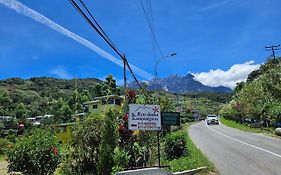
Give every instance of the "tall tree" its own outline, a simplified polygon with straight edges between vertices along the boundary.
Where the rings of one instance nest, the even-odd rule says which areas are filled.
[[[19,103],[16,108],[15,110],[15,114],[16,118],[21,119],[19,120],[25,121],[25,120],[27,116],[27,111],[25,105],[23,103]]]
[[[107,94],[116,94],[117,90],[116,80],[114,79],[112,75],[110,75],[106,77],[105,85],[107,86]]]
[[[0,115],[7,115],[7,114],[9,111],[10,106],[12,102],[12,101],[8,93],[7,92],[0,89]]]
[[[104,123],[102,127],[102,133],[101,137],[102,137],[100,148],[98,168],[98,171],[100,175],[106,175],[110,174],[114,165],[114,159],[113,161],[114,153],[114,149],[116,148],[118,141],[117,124],[117,120],[116,116],[121,115],[116,112],[110,110],[106,113]]]
[[[80,93],[79,93],[77,89],[75,90],[74,90],[69,100],[68,99],[68,104],[71,110],[75,113],[82,112],[83,110],[82,101],[82,97]]]

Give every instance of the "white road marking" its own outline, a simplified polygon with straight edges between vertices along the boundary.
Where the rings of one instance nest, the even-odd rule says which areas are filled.
[[[206,123],[207,128],[208,128],[214,132],[215,132],[223,136],[233,140],[241,143],[251,147],[259,150],[270,154],[275,156],[279,158],[281,158],[281,155],[278,154],[267,150],[256,146],[242,141],[232,137],[224,134],[218,131],[215,131],[217,130],[210,128]]]

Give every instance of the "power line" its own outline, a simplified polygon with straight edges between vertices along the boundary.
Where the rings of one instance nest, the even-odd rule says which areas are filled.
[[[69,1],[74,7],[83,18],[89,23],[91,27],[95,29],[95,30],[104,40],[123,60],[123,54],[116,48],[113,43],[109,41],[112,41],[106,37],[99,28],[99,27],[96,26],[88,17],[79,6],[74,0],[69,0]],[[79,0],[81,1],[83,0]]]
[[[272,55],[274,59],[276,58],[275,53],[276,50],[280,50],[281,48],[280,47],[280,43],[279,45],[265,46],[265,50],[268,51],[272,51]]]
[[[126,66],[134,79],[140,88],[142,88],[141,84],[139,82],[136,77],[127,60],[124,54],[120,52],[120,51],[113,42],[104,31],[100,25],[98,23],[96,19],[95,19],[90,11],[82,0],[79,0],[80,3],[90,16],[94,22],[92,22],[89,18],[83,11],[75,1],[76,0],[69,0],[69,1],[72,5],[78,12],[90,25],[103,39],[120,57],[123,61],[124,63],[124,67],[126,70]],[[126,79],[127,78],[124,78],[124,82]],[[124,74],[125,76],[125,73]]]
[[[154,41],[162,57],[163,55],[163,53],[157,40],[156,35],[154,31],[153,24],[153,19],[152,14],[151,1],[149,5],[148,4],[148,9],[150,10],[147,10],[151,12],[150,13],[146,12],[145,7],[144,9],[144,5],[142,1],[143,0],[139,0],[143,11],[145,16],[145,18],[148,24],[149,28],[151,32],[152,38]]]
[[[85,4],[82,0],[79,0],[79,1],[82,5],[86,11],[87,11],[90,16],[94,21],[94,22],[97,26],[98,28],[101,32],[107,39],[110,43],[112,47],[113,47],[120,53],[121,53],[114,43],[113,42],[105,32],[94,17],[93,16],[91,12],[89,10]]]

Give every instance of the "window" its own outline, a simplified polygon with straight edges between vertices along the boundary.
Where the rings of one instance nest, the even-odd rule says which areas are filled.
[[[117,105],[121,105],[121,99],[115,99],[115,104]]]
[[[106,103],[106,99],[102,99],[102,105],[105,105]]]
[[[89,107],[88,106],[84,106],[84,112],[89,112]]]
[[[109,100],[108,98],[108,104],[114,104],[114,99],[110,98]]]

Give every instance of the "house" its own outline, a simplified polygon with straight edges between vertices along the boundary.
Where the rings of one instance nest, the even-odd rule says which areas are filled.
[[[31,117],[27,118],[26,121],[29,122],[34,125],[40,125],[43,120],[45,119],[49,119],[55,116],[53,115],[47,114],[43,116],[39,116]]]
[[[11,116],[0,116],[0,122],[8,122],[13,120],[13,117]]]
[[[85,112],[90,112],[90,113],[94,112],[99,113],[99,112],[103,112],[111,108],[121,107],[123,103],[124,99],[124,96],[114,95],[109,95],[107,96],[96,97],[91,101],[85,102],[83,105],[85,109]]]

